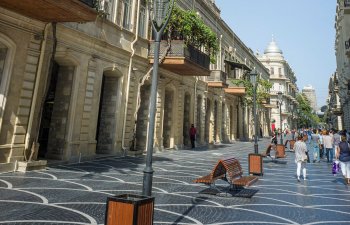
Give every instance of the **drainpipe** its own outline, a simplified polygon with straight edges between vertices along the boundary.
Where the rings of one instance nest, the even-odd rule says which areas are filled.
[[[122,134],[122,147],[124,155],[125,157],[126,155],[127,148],[125,145],[125,134],[126,126],[127,114],[127,110],[129,94],[130,79],[131,75],[132,69],[133,58],[135,54],[134,44],[137,42],[138,38],[139,13],[140,7],[140,0],[138,0],[137,3],[137,12],[136,25],[135,38],[133,42],[131,44],[131,54],[129,62],[129,66],[128,70],[127,79],[126,96],[125,101],[124,118]]]
[[[39,83],[41,79],[42,69],[44,59],[44,55],[46,48],[47,44],[48,28],[50,27],[51,23],[46,23],[42,34],[43,35],[40,48],[40,53],[38,63],[38,67],[36,73],[35,83],[33,95],[32,99],[32,103],[29,116],[28,125],[26,136],[25,145],[25,152],[24,157],[26,160],[26,153],[31,147],[33,141],[38,141],[36,140],[32,140],[32,129],[34,117],[35,110],[38,99],[37,101],[38,95]],[[39,131],[39,128],[36,128],[37,132]]]
[[[195,102],[194,106],[196,107],[196,102],[198,105],[197,98],[197,86],[198,80],[199,80],[197,76],[194,78],[196,78],[194,88],[194,104]],[[196,124],[196,111],[195,109],[197,108],[194,108],[193,113],[193,119],[194,123],[198,128],[198,124]]]

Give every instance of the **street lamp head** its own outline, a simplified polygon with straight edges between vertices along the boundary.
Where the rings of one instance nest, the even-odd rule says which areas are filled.
[[[255,86],[257,82],[257,75],[258,75],[256,71],[254,70],[253,69],[250,73],[250,81],[254,87],[255,87]]]
[[[160,30],[164,29],[165,25],[170,18],[170,17],[174,3],[174,0],[150,0],[149,2],[149,6],[151,19],[152,25],[153,25],[155,30],[159,32]]]
[[[280,91],[276,94],[278,94],[278,100],[281,105],[282,102],[282,92]]]

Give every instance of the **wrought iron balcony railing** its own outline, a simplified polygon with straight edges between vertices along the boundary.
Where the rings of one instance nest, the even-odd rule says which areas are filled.
[[[194,47],[190,45],[185,45],[184,40],[172,40],[169,51],[167,51],[168,47],[168,43],[164,40],[165,41],[161,41],[160,48],[160,57],[166,55],[164,62],[159,66],[161,66],[181,75],[202,76],[210,76],[209,64],[210,66],[210,59],[208,55],[200,51]],[[151,63],[153,63],[154,51],[154,42],[151,40],[149,50],[149,56]]]
[[[344,0],[344,7],[350,7],[350,0]]]

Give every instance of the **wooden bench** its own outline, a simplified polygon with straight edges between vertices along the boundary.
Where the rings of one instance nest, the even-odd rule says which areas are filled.
[[[230,184],[230,190],[232,187],[234,188],[250,186],[258,180],[258,177],[254,176],[243,176],[243,171],[241,166],[239,162],[236,158],[227,158],[219,160],[211,172],[211,173],[205,176],[198,178],[193,181],[196,183],[203,183],[212,187],[214,186],[215,188],[215,181],[219,179],[222,179],[226,181]]]

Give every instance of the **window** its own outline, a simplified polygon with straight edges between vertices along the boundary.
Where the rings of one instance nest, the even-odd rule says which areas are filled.
[[[281,77],[282,75],[282,68],[278,68],[278,72]]]
[[[123,27],[126,29],[130,30],[131,28],[131,0],[123,0]]]
[[[0,42],[0,86],[1,84],[1,83],[4,71],[5,65],[5,63],[7,52],[8,51],[7,47]]]
[[[146,38],[146,29],[147,29],[146,25],[148,20],[147,21],[146,6],[146,0],[142,0],[141,2],[139,16],[139,23],[138,32],[140,37],[145,38]]]
[[[16,46],[13,41],[6,36],[0,33],[0,119],[2,119],[5,110],[8,88],[9,90],[9,85],[10,77],[12,73],[12,69],[14,61],[14,53],[16,49]],[[1,128],[1,123],[0,125],[0,130]]]
[[[270,69],[270,75],[274,75],[274,68],[272,66]]]

